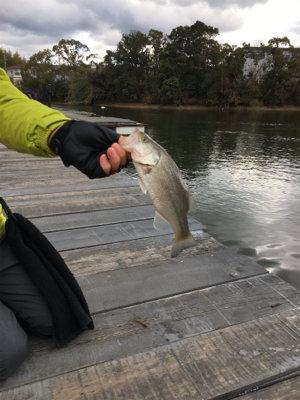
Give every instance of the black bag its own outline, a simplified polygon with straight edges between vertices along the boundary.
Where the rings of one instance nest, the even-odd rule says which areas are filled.
[[[93,329],[94,325],[85,299],[81,289],[73,275],[58,252],[41,232],[27,219],[23,216],[19,214],[11,212],[4,200],[0,196],[0,202],[8,218],[5,225],[6,237],[9,244],[13,252],[32,281],[36,286],[45,299],[49,307],[53,320],[53,335],[57,348],[65,345],[87,329]]]

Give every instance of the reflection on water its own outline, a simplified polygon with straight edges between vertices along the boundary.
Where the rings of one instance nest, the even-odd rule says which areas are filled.
[[[108,107],[104,110],[93,108],[94,112],[108,116],[114,116],[132,119],[149,124],[148,133],[169,152],[181,170],[188,186],[193,193],[198,211],[195,217],[206,225],[210,234],[224,244],[255,260],[270,271],[276,273],[300,290],[300,209],[299,205],[300,191],[300,112],[288,112],[236,110],[223,111],[211,110],[191,110],[137,109],[115,108]]]

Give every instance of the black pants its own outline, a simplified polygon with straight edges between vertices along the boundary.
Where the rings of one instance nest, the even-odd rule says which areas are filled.
[[[28,353],[27,335],[25,330],[29,330],[35,333],[44,336],[52,336],[52,318],[48,307],[41,295],[29,278],[21,265],[14,255],[6,239],[4,238],[0,240],[0,381],[9,377],[19,366],[24,360]]]
[[[51,107],[51,94],[48,93],[47,96],[48,107]]]

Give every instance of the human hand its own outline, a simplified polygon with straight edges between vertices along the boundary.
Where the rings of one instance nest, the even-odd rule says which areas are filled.
[[[113,143],[111,147],[107,149],[107,153],[100,156],[100,165],[105,173],[108,175],[113,174],[120,171],[122,168],[126,167],[131,159],[130,153],[127,152],[119,145],[126,137],[120,136],[118,143]]]
[[[53,152],[60,156],[65,166],[72,165],[85,174],[91,179],[104,177],[117,172],[127,165],[130,158],[130,153],[127,153],[118,143],[125,139],[115,132],[98,124],[81,121],[68,121],[52,133],[49,137],[49,146]]]

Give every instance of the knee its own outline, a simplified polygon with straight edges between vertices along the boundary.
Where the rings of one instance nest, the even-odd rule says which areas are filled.
[[[20,326],[18,326],[17,329],[11,330],[1,329],[1,335],[0,358],[0,381],[6,380],[9,376],[13,374],[26,358],[28,354],[28,349],[27,336]]]

